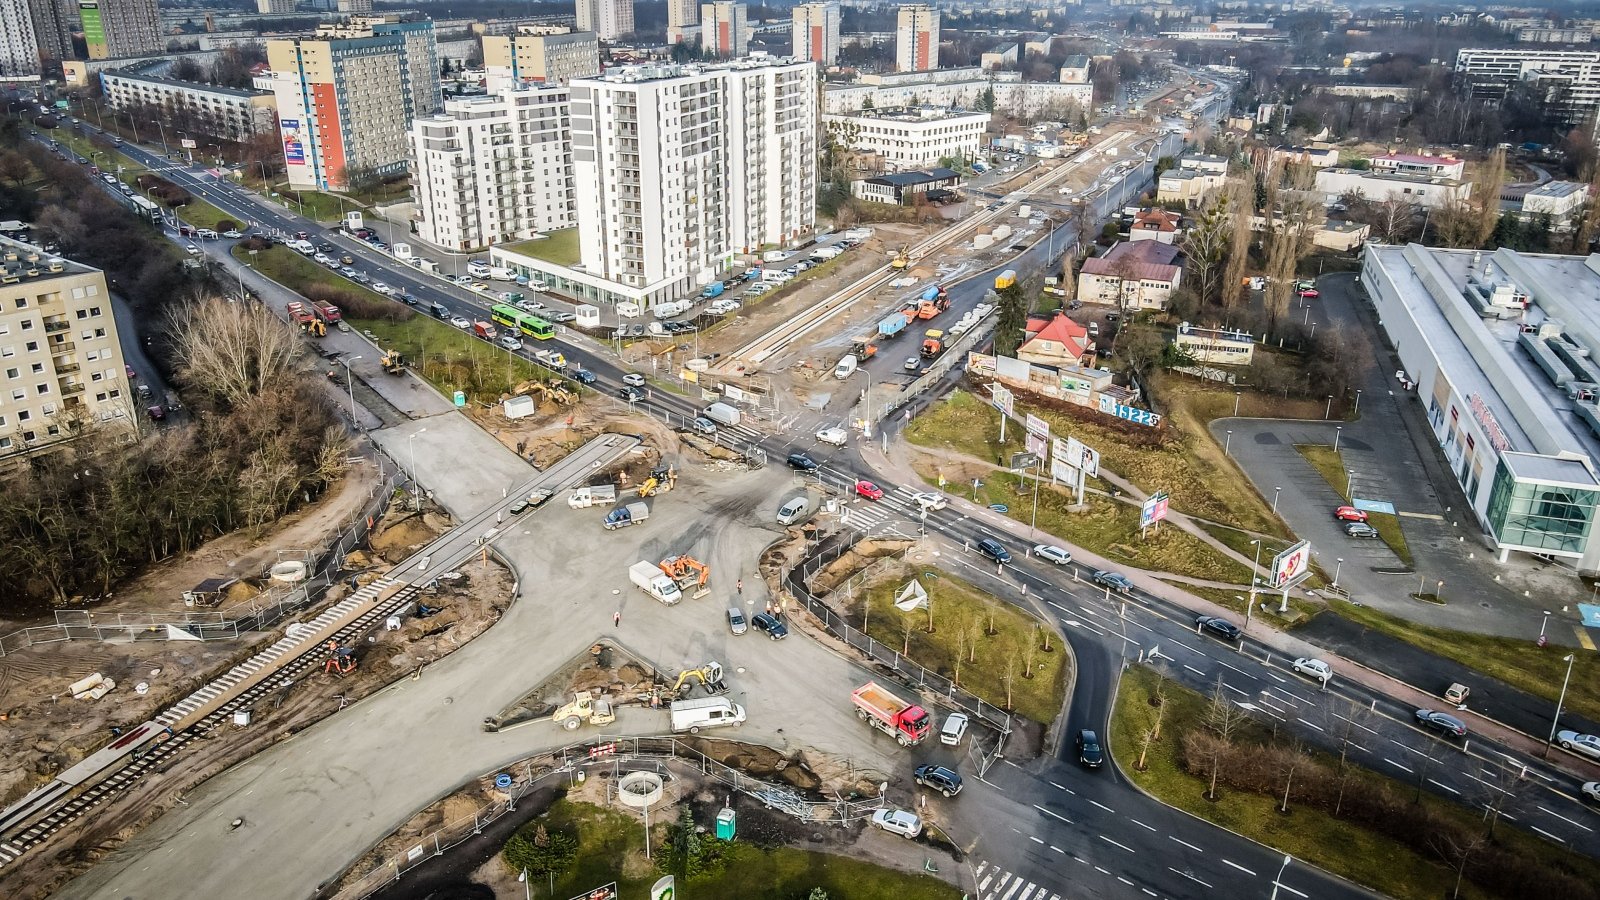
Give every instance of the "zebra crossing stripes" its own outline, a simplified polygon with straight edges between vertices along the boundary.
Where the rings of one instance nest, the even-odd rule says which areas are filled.
[[[1060,895],[1045,887],[982,861],[976,869],[978,900],[1061,900]]]

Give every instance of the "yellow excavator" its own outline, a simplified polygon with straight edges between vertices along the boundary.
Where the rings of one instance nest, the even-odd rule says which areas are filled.
[[[710,661],[697,668],[682,671],[668,692],[677,699],[686,699],[694,682],[698,682],[709,695],[720,695],[728,692],[728,688],[724,680],[723,669],[719,662]]]
[[[552,717],[552,721],[559,723],[564,729],[570,731],[575,730],[583,723],[599,726],[608,725],[615,721],[615,713],[608,697],[603,694],[597,696],[587,690],[575,691],[573,701],[559,708]]]
[[[405,374],[405,359],[398,350],[390,349],[383,352],[380,358],[380,362],[385,372],[392,375]]]
[[[675,485],[676,476],[673,467],[663,467],[652,471],[650,477],[639,487],[639,497],[651,497],[658,493],[672,489]]]
[[[891,262],[891,266],[896,269],[904,269],[908,267],[910,261],[908,248],[903,247],[897,251],[895,256]]]
[[[684,593],[692,590],[691,599],[698,599],[709,594],[708,582],[710,574],[709,566],[687,555],[678,555],[665,558],[659,564],[659,568],[673,580]]]
[[[536,379],[532,379],[518,384],[511,392],[511,396],[526,395],[540,396],[559,405],[568,405],[576,398],[565,386]]]

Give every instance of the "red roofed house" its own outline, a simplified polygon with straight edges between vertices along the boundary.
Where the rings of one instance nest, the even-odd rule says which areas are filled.
[[[1464,161],[1453,157],[1442,157],[1414,154],[1388,154],[1371,158],[1370,163],[1373,172],[1440,177],[1461,180],[1464,175]]]
[[[1175,244],[1180,220],[1179,214],[1162,208],[1148,208],[1137,211],[1130,230],[1130,241],[1153,240],[1168,244]]]
[[[1072,320],[1064,313],[1058,312],[1052,319],[1029,318],[1026,328],[1027,337],[1017,350],[1016,358],[1030,362],[1053,367],[1091,365],[1093,360],[1085,361],[1094,346],[1084,326]]]
[[[1084,261],[1078,277],[1078,298],[1084,302],[1113,305],[1131,310],[1167,308],[1172,293],[1181,283],[1181,266],[1178,261],[1179,251],[1174,245],[1151,240],[1123,242],[1113,247],[1105,256],[1090,258]]]

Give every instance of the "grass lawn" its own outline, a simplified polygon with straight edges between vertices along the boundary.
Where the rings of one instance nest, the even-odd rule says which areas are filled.
[[[1038,722],[1049,723],[1058,715],[1065,698],[1065,674],[1071,662],[1060,640],[1052,634],[1047,652],[1037,618],[946,572],[905,566],[899,573],[859,594],[851,613],[857,618],[865,611],[866,630],[875,640],[894,648],[916,662],[949,677],[959,672],[958,684],[991,704],[1010,710]],[[930,599],[930,609],[904,613],[892,604],[896,594],[914,576],[919,578]],[[1023,648],[1034,646],[1030,676]],[[957,651],[973,645],[970,662]],[[935,631],[927,632],[931,610]],[[995,633],[987,633],[991,614]]]
[[[353,293],[381,303],[392,302],[378,294],[337,274],[307,257],[276,244],[253,255],[247,249],[237,246],[231,252],[235,258],[250,265],[271,279],[298,293],[304,293],[311,285],[322,285]]]
[[[361,205],[345,198],[342,208],[340,198],[335,196],[312,190],[294,191],[286,182],[273,185],[271,190],[280,195],[272,200],[319,222],[334,222],[340,219],[342,211],[361,210]]]
[[[962,896],[958,889],[929,875],[902,873],[843,856],[786,847],[764,849],[737,839],[725,845],[722,870],[679,881],[678,891],[697,900],[803,900],[813,888],[822,887],[834,900],[956,900]],[[573,897],[615,881],[622,898],[641,898],[665,871],[644,856],[641,819],[613,810],[563,798],[540,820],[551,831],[577,832],[579,844],[573,865],[555,879],[555,898]],[[662,809],[652,813],[652,844],[659,858],[667,858],[672,810]],[[544,896],[549,882],[535,878],[534,892]],[[698,822],[714,833],[713,821]]]
[[[1367,606],[1335,601],[1330,608],[1340,615],[1488,675],[1529,693],[1555,702],[1566,674],[1565,649],[1554,646],[1539,648],[1532,641],[1479,635],[1410,622]],[[1600,718],[1600,658],[1592,653],[1577,652],[1564,706],[1593,718]]]
[[[1291,805],[1291,815],[1279,814],[1275,798],[1220,786],[1216,802],[1205,799],[1206,780],[1187,774],[1179,760],[1180,735],[1202,726],[1211,699],[1167,681],[1164,690],[1162,737],[1151,744],[1142,773],[1135,768],[1140,752],[1140,735],[1151,725],[1154,709],[1149,702],[1158,679],[1151,669],[1137,665],[1123,676],[1111,724],[1110,745],[1119,766],[1134,782],[1164,802],[1400,900],[1430,900],[1448,895],[1455,873],[1436,855],[1426,855],[1308,804]],[[1515,847],[1518,854],[1547,860],[1549,865],[1584,872],[1600,872],[1600,863],[1564,852],[1554,845],[1503,824],[1495,830],[1495,840]],[[1482,829],[1481,814],[1426,794],[1421,799],[1451,817]],[[1388,782],[1404,794],[1413,788],[1359,768],[1355,781]],[[1466,882],[1461,897],[1478,898],[1490,896]],[[1249,735],[1246,740],[1265,740],[1265,734]]]
[[[1346,489],[1348,485],[1347,470],[1341,454],[1328,445],[1314,445],[1296,444],[1295,448],[1339,495],[1348,502],[1350,498]],[[1398,516],[1384,513],[1368,512],[1368,521],[1379,533],[1380,538],[1392,549],[1405,565],[1413,566],[1413,558],[1410,552]]]
[[[528,256],[556,264],[569,267],[577,264],[581,261],[580,238],[576,227],[548,232],[545,238],[502,245],[503,250]]]

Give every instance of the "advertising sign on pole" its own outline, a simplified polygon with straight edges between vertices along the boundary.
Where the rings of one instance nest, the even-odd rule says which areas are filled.
[[[1035,461],[1044,457],[1048,452],[1048,439],[1044,436],[1032,433],[1026,434],[1025,444],[1029,453],[1035,457]]]
[[[1271,565],[1269,576],[1269,585],[1274,588],[1283,588],[1309,573],[1310,547],[1308,541],[1300,541],[1284,550],[1275,557]]]
[[[991,385],[991,405],[1003,412],[1009,417],[1013,412],[1013,396],[1010,390],[998,385]]]
[[[1031,413],[1026,415],[1026,427],[1028,432],[1033,435],[1047,438],[1050,433],[1050,427],[1048,422]]]
[[[1168,494],[1164,492],[1157,492],[1145,500],[1141,508],[1140,526],[1141,530],[1161,521],[1166,517],[1168,509]]]

